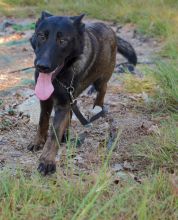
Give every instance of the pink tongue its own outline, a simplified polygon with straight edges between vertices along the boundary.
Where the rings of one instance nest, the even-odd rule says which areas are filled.
[[[50,97],[54,90],[54,88],[51,81],[52,75],[52,74],[39,73],[39,74],[35,88],[35,93],[40,100],[46,100]]]

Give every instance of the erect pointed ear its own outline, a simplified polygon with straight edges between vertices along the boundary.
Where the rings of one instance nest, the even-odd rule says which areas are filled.
[[[70,17],[71,21],[72,20],[74,25],[78,28],[79,28],[79,31],[82,32],[83,32],[85,28],[85,24],[81,22],[83,21],[82,20],[85,15],[86,14],[80,14],[82,15]]]
[[[85,15],[86,14],[82,14],[78,16],[74,16],[70,17],[74,24],[76,24],[76,25],[81,23],[82,20]]]
[[[42,20],[48,17],[54,16],[53,15],[45,11],[42,11],[41,16],[40,20],[41,19]]]
[[[45,19],[46,18],[53,16],[53,15],[45,11],[42,11],[41,16],[37,21],[35,27],[36,28],[40,22],[41,21]]]

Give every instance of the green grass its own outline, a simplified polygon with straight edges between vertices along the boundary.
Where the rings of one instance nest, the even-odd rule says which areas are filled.
[[[176,24],[178,3],[177,1],[172,1],[168,3],[168,1],[158,0],[147,0],[149,1],[141,0],[132,0],[134,1],[126,0],[73,0],[52,0],[46,1],[42,0],[38,1],[30,0],[2,0],[2,3],[5,3],[4,10],[7,13],[11,13],[17,16],[20,16],[20,14],[14,14],[20,10],[19,6],[34,6],[34,14],[42,10],[47,10],[57,14],[65,13],[70,14],[82,13],[84,12],[90,16],[106,20],[111,20],[119,22],[130,22],[138,24],[140,28],[140,31],[146,32],[149,34],[153,34],[167,36],[172,29],[171,25]]]
[[[173,171],[178,170],[178,160],[177,162],[178,154],[178,128],[176,122],[173,118],[170,117],[168,121],[164,120],[159,126],[159,130],[150,136],[148,136],[139,144],[133,146],[132,149],[135,161],[139,161],[140,164],[143,164],[144,169],[147,170],[148,173],[155,172],[155,170],[164,169],[170,172],[175,172]]]
[[[154,75],[155,78],[158,86],[157,88],[157,92],[154,98],[155,98],[154,103],[154,107],[156,110],[161,109],[161,111],[165,111],[168,110],[176,112],[178,112],[178,66],[173,63],[174,62],[170,63],[163,62],[157,64],[155,69],[153,70],[149,70],[149,73]]]
[[[126,0],[59,0],[47,0],[49,1],[42,0],[38,1],[32,0],[0,0],[0,14],[9,16],[22,17],[33,16],[38,17],[42,10],[46,10],[51,12],[57,15],[74,15],[84,13],[89,17],[106,20],[114,21],[120,23],[133,23],[137,25],[137,31],[144,34],[148,36],[156,36],[161,38],[165,42],[165,46],[162,51],[161,55],[166,56],[177,59],[178,49],[178,17],[177,13],[178,7],[178,1],[172,0],[132,0],[134,1]]]
[[[175,186],[172,181],[174,177],[169,172],[176,171],[176,164],[177,132],[173,122],[163,125],[160,131],[161,138],[155,135],[150,137],[141,145],[131,146],[139,151],[135,154],[138,156],[137,161],[141,161],[144,168],[146,160],[149,160],[147,170],[152,169],[141,175],[141,185],[125,172],[127,178],[123,177],[118,173],[112,174],[110,168],[110,160],[112,156],[112,152],[120,135],[120,132],[109,154],[104,152],[105,155],[101,155],[101,161],[104,157],[103,165],[89,174],[81,173],[77,176],[73,171],[72,166],[73,160],[71,156],[73,149],[68,141],[67,145],[66,165],[62,168],[58,167],[57,174],[47,177],[41,177],[38,173],[15,169],[4,168],[0,173],[0,219],[4,220],[13,219],[39,219],[37,220],[48,219],[82,220],[86,219],[91,220],[103,219],[110,220],[121,219],[128,220],[132,219],[145,220],[159,219],[166,220],[176,220],[178,216],[177,210],[178,206],[178,200],[175,191]]]
[[[178,65],[173,62],[158,62],[155,67],[150,68],[146,67],[143,71],[145,74],[143,78],[132,76],[134,75],[126,74],[123,79],[124,83],[124,88],[125,92],[127,92],[137,94],[142,94],[144,93],[148,95],[148,99],[145,104],[145,100],[141,99],[138,99],[138,106],[141,106],[145,108],[148,112],[155,113],[162,113],[169,112],[169,111],[177,113],[178,111]]]
[[[162,62],[158,63],[152,68],[143,69],[146,75],[142,78],[138,78],[130,75],[124,76],[125,92],[138,94],[143,93],[148,94],[148,102],[134,103],[137,106],[142,106],[142,110],[146,110],[153,118],[157,115],[170,116],[158,124],[160,133],[149,135],[145,138],[141,142],[131,146],[132,150],[129,151],[130,159],[142,166],[138,174],[142,179],[142,184],[138,183],[131,178],[128,180],[120,177],[119,174],[112,174],[109,166],[110,162],[111,152],[101,167],[89,174],[81,174],[77,176],[73,173],[72,164],[72,157],[73,153],[76,149],[71,147],[71,143],[67,142],[67,149],[66,164],[62,171],[58,168],[57,173],[53,176],[44,178],[35,172],[25,174],[24,170],[13,170],[6,168],[0,172],[0,220],[19,219],[45,219],[68,220],[122,219],[155,220],[160,219],[171,220],[178,219],[178,201],[171,180],[171,172],[177,172],[177,154],[178,132],[177,128],[178,78],[178,67],[176,63],[178,59],[178,17],[177,13],[178,7],[178,0],[172,0],[97,0],[50,0],[46,1],[42,0],[38,1],[32,0],[0,0],[0,14],[9,16],[22,17],[32,16],[37,18],[42,10],[47,10],[57,15],[73,15],[85,12],[88,17],[112,21],[120,23],[126,23],[130,22],[136,24],[137,30],[140,33],[156,37],[164,42],[165,46],[159,55],[169,58],[169,62]],[[24,27],[18,26],[14,26],[15,29],[22,31]],[[101,155],[101,161],[104,161],[105,155]],[[4,122],[6,126],[10,122]],[[115,179],[119,180],[117,185]]]
[[[21,171],[13,175],[8,170],[4,170],[1,174],[0,185],[0,219],[4,220],[11,219],[60,219],[80,220],[85,219],[91,220],[98,219],[137,219],[141,220],[164,219],[176,219],[176,210],[177,208],[176,197],[172,191],[172,187],[169,181],[169,176],[161,172],[156,173],[149,178],[145,178],[141,185],[135,182],[129,183],[120,181],[119,185],[114,185],[113,180],[108,173],[99,173],[96,181],[94,184],[91,177],[82,177],[81,176],[76,179],[69,178],[61,175],[51,178],[41,178],[35,173],[28,177],[25,176]]]

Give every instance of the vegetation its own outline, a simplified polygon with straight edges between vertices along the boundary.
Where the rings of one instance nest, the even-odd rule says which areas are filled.
[[[41,0],[37,1],[33,0],[0,0],[0,10],[3,14],[11,16],[24,17],[28,15],[31,16],[39,16],[39,14],[42,10],[46,10],[51,12],[57,15],[62,14],[73,14],[86,13],[90,17],[92,17],[105,20],[109,20],[121,23],[128,23],[130,22],[136,24],[139,32],[146,34],[150,36],[158,36],[165,41],[165,51],[164,55],[175,58],[178,51],[178,18],[177,14],[178,6],[178,1],[174,0],[132,0],[134,1],[126,0],[60,0]]]
[[[109,173],[105,171],[98,173],[98,178],[87,177],[83,175],[77,178],[73,176],[66,176],[62,175],[47,179],[39,177],[36,173],[32,174],[30,177],[26,177],[23,172],[18,172],[13,175],[8,170],[4,170],[1,174],[0,185],[0,219],[70,219],[74,220],[91,219],[138,219],[142,220],[163,219],[177,219],[176,209],[178,208],[176,201],[176,196],[173,192],[174,187],[171,183],[170,175],[160,172],[156,173],[149,178],[145,178],[143,184],[140,184],[133,181],[128,182],[121,179],[117,185],[114,184],[114,180]]]
[[[141,167],[141,182],[137,181],[126,173],[124,177],[118,173],[113,175],[110,168],[110,158],[100,167],[98,167],[98,171],[93,171],[93,175],[81,174],[77,176],[69,170],[68,166],[73,159],[69,157],[65,169],[65,173],[60,172],[60,167],[58,173],[53,176],[46,178],[39,176],[36,172],[32,173],[26,173],[20,169],[15,171],[11,168],[5,168],[0,173],[0,219],[4,220],[9,219],[66,219],[78,220],[87,219],[91,220],[100,219],[129,219],[148,220],[157,219],[174,220],[178,219],[178,209],[177,188],[174,178],[178,171],[177,157],[178,135],[177,123],[178,115],[178,68],[177,64],[178,56],[178,0],[172,0],[75,0],[0,0],[0,14],[8,16],[23,17],[27,16],[39,17],[39,13],[43,10],[47,10],[57,15],[72,15],[82,13],[86,13],[88,17],[112,21],[120,23],[133,23],[136,27],[138,32],[150,37],[155,37],[164,43],[163,49],[159,55],[167,59],[167,61],[156,63],[153,68],[144,68],[145,74],[143,78],[127,75],[123,77],[124,85],[124,92],[128,94],[147,94],[146,100],[142,99],[135,102],[136,107],[149,114],[153,118],[162,117],[159,121],[159,132],[154,132],[143,139],[138,141],[134,146],[130,146],[131,150],[130,160],[137,160]],[[13,26],[17,30],[23,30],[21,26]],[[7,127],[8,120],[1,124]],[[31,25],[28,29],[33,29],[35,25]],[[101,161],[107,155],[102,155]],[[3,102],[0,99],[0,106]],[[68,146],[70,151],[70,142]]]

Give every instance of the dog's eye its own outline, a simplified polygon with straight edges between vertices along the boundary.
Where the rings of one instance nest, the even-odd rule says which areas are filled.
[[[43,42],[46,41],[46,37],[45,34],[42,33],[38,33],[37,36],[39,40]]]

